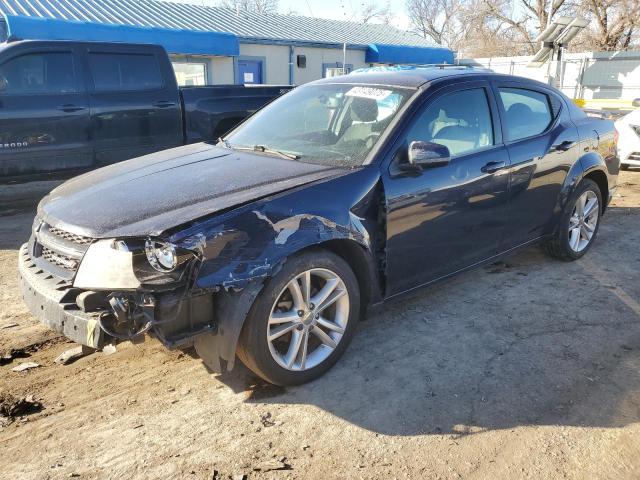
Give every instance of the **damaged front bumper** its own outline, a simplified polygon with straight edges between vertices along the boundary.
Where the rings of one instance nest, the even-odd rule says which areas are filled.
[[[84,313],[77,305],[75,300],[80,291],[71,287],[69,283],[54,276],[37,266],[29,254],[28,244],[24,244],[20,249],[19,258],[19,269],[20,281],[23,298],[30,311],[41,322],[51,329],[60,333],[77,343],[93,348],[100,349],[115,340],[106,334],[99,326],[99,312]]]
[[[195,289],[186,293],[183,289],[160,292],[124,291],[100,292],[75,288],[70,280],[65,280],[52,274],[40,266],[30,253],[30,244],[24,244],[19,251],[19,268],[20,282],[24,301],[34,316],[47,327],[62,334],[76,343],[97,349],[122,340],[135,341],[145,333],[149,333],[157,338],[168,348],[183,348],[194,346],[203,361],[211,371],[220,372],[233,369],[236,344],[247,313],[261,286],[260,282],[240,292],[232,291],[214,291]]]
[[[19,254],[19,268],[20,282],[24,301],[34,316],[47,326],[77,343],[98,349],[120,340],[134,340],[142,334],[148,332],[154,333],[165,346],[173,348],[192,343],[194,335],[216,331],[213,319],[212,296],[205,293],[185,295],[174,291],[158,293],[91,291],[74,287],[71,281],[59,278],[41,267],[29,253],[29,244],[23,244]]]

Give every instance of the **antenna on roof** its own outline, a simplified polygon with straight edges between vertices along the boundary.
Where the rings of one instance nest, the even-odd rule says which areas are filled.
[[[581,30],[585,28],[588,24],[587,20],[577,17],[567,17],[563,16],[552,21],[536,39],[537,42],[542,42],[541,48],[527,66],[532,67],[539,67],[548,62],[548,82],[551,86],[561,80],[562,68],[562,62],[564,51],[569,42],[575,38]],[[551,73],[551,63],[556,56],[556,72],[552,77]]]

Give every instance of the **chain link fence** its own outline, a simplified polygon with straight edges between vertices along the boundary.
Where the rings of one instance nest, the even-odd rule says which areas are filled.
[[[573,99],[582,100],[584,105],[591,108],[612,109],[631,109],[631,102],[636,98],[640,98],[640,51],[628,52],[590,52],[566,55],[560,66],[556,60],[539,67],[528,67],[531,57],[506,57],[467,59],[460,60],[461,64],[481,66],[497,72],[526,77],[549,83],[550,76],[553,83],[569,97]],[[555,80],[556,72],[560,73]]]

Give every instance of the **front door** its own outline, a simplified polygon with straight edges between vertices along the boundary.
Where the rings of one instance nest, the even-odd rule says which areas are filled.
[[[508,155],[501,139],[496,105],[487,82],[469,82],[453,87],[445,88],[432,94],[422,109],[416,115],[407,135],[400,141],[387,175],[383,179],[387,205],[387,292],[391,295],[402,292],[455,272],[497,254],[504,233],[508,207]],[[449,164],[416,172],[403,171],[399,164],[406,161],[407,146],[413,141],[427,141],[447,146],[452,157]]]
[[[237,68],[236,75],[237,73],[236,84],[263,84],[262,60],[257,60],[239,59],[237,62]]]
[[[92,152],[89,133],[89,112],[87,94],[82,78],[81,65],[77,62],[72,49],[58,49],[45,48],[35,50],[17,49],[15,55],[0,64],[0,74],[4,88],[0,93],[0,175],[14,175],[89,167],[92,162]]]

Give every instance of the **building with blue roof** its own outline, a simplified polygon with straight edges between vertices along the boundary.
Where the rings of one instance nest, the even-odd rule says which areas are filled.
[[[388,25],[358,23],[291,15],[265,14],[188,4],[151,0],[0,0],[0,41],[11,41],[20,39],[102,41],[161,44],[170,53],[179,83],[187,85],[246,83],[298,84],[360,68],[382,65],[418,65],[440,63],[453,63],[453,52],[419,36],[396,29]],[[346,43],[346,55],[342,52]]]

